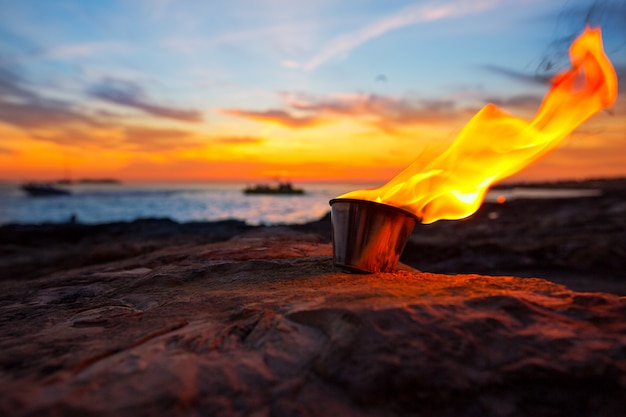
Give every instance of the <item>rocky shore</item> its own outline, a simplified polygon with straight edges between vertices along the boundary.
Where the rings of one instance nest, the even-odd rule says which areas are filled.
[[[548,278],[576,290],[612,292],[626,296],[626,179],[533,184],[509,184],[508,189],[519,187],[547,190],[551,188],[597,190],[601,192],[598,196],[581,198],[514,199],[503,204],[485,203],[476,214],[467,219],[459,221],[442,221],[429,225],[419,225],[415,230],[404,252],[403,261],[421,270],[442,273],[476,273],[492,275],[509,275]]]
[[[559,200],[516,200],[501,204],[488,204],[468,220],[418,226],[406,249],[397,272],[363,275],[345,273],[332,266],[329,217],[304,225],[254,228],[238,221],[180,224],[162,218],[106,225],[6,225],[0,229],[0,415],[23,416],[305,416],[328,415],[355,416],[606,416],[621,415],[626,407],[626,301],[624,287],[626,209],[624,181],[605,181],[599,197]]]
[[[400,260],[421,271],[450,274],[467,273],[549,278],[577,290],[611,292],[626,296],[626,179],[606,179],[574,182],[512,184],[499,188],[505,190],[518,187],[548,189],[577,189],[600,190],[599,196],[580,198],[540,199],[516,199],[503,204],[485,203],[477,213],[467,219],[456,221],[440,221],[430,225],[417,225]],[[168,219],[141,219],[136,221],[93,225],[77,224],[12,225],[0,226],[0,279],[16,276],[29,279],[65,269],[121,260],[167,247],[224,241],[256,228],[236,220],[198,223],[178,223]],[[284,225],[291,230],[313,233],[326,242],[331,242],[330,214],[317,221],[302,225]]]

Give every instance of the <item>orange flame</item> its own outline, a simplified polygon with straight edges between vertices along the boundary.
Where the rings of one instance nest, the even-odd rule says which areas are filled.
[[[617,79],[615,71],[603,50],[600,29],[588,28],[574,41],[569,50],[572,69],[556,76],[535,117],[531,122],[509,115],[492,104],[488,104],[478,112],[462,130],[452,145],[443,153],[432,161],[420,158],[386,184],[378,188],[350,192],[339,197],[374,201],[398,207],[413,213],[422,219],[422,223],[431,223],[441,219],[461,219],[469,216],[479,209],[489,187],[495,182],[514,174],[551,151],[581,123],[614,102],[617,95]]]

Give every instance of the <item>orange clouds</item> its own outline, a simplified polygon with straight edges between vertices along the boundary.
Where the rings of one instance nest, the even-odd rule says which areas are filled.
[[[343,94],[320,98],[303,94],[291,94],[283,93],[282,97],[289,110],[276,110],[256,111],[237,109],[223,109],[221,113],[267,122],[274,122],[292,128],[307,128],[317,126],[323,123],[341,122],[346,119],[352,119],[371,127],[387,132],[394,132],[401,128],[414,125],[430,125],[453,120],[459,116],[459,111],[452,100],[431,100],[400,98],[370,94]],[[296,117],[292,112],[297,112],[304,115]]]
[[[33,138],[65,146],[84,148],[131,148],[153,152],[190,145],[197,146],[202,143],[189,139],[190,133],[182,129],[166,127],[146,127],[133,122],[132,118],[121,115],[114,115],[108,111],[96,110],[83,104],[79,104],[47,97],[38,92],[34,86],[7,70],[0,70],[0,121],[21,128]],[[201,112],[194,110],[185,110],[154,104],[148,100],[142,88],[134,83],[106,81],[93,87],[89,92],[91,96],[123,106],[137,108],[155,117],[187,122],[197,122],[202,120]]]
[[[68,154],[73,171],[79,176],[112,176],[130,180],[229,180],[244,181],[272,177],[279,171],[294,181],[321,180],[381,182],[393,176],[421,153],[433,154],[469,120],[476,110],[449,98],[427,99],[415,96],[397,96],[362,93],[341,93],[322,95],[280,92],[280,105],[257,109],[228,108],[220,109],[202,124],[202,112],[157,103],[142,87],[134,83],[103,81],[85,90],[90,100],[71,102],[51,98],[35,86],[2,69],[0,77],[0,178],[59,178]],[[566,147],[537,168],[522,174],[531,177],[572,177],[580,170],[593,175],[626,173],[617,163],[626,148],[619,138],[626,129],[623,105],[615,109],[616,117],[601,116],[584,125],[580,133],[566,143]],[[484,97],[474,97],[477,108],[485,101],[493,101],[515,113],[536,111],[541,98],[528,94],[514,96],[483,93]],[[241,118],[259,123],[240,123]]]
[[[213,142],[221,144],[232,145],[246,145],[259,144],[265,141],[263,138],[246,136],[227,136],[225,137],[220,137],[213,139]]]
[[[123,134],[123,138],[124,144],[129,145],[132,149],[150,152],[162,152],[176,149],[187,148],[195,148],[203,145],[202,141],[197,139],[188,131],[180,129],[164,128],[140,127],[124,127]]]
[[[236,109],[221,109],[220,112],[225,114],[242,117],[265,122],[270,122],[277,123],[284,126],[292,128],[299,128],[315,126],[325,122],[322,118],[315,116],[296,116],[284,110],[277,110],[255,111]]]
[[[56,99],[51,99],[36,93],[33,88],[12,72],[0,68],[0,121],[29,130],[70,125],[78,125],[94,127],[102,126],[103,122],[82,111],[70,102]]]

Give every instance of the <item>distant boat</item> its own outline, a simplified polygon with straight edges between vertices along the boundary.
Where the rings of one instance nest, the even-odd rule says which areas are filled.
[[[303,189],[294,188],[291,183],[287,182],[280,182],[277,186],[261,185],[257,185],[253,187],[249,187],[245,188],[243,192],[246,194],[251,195],[269,194],[270,195],[301,195],[305,193]]]
[[[76,182],[83,184],[102,184],[117,185],[121,184],[121,181],[117,179],[111,178],[82,178],[84,179],[80,179]]]
[[[61,188],[55,187],[53,185],[46,183],[28,183],[21,186],[21,189],[27,193],[31,196],[43,197],[44,196],[58,196],[69,195],[72,193],[69,191]]]

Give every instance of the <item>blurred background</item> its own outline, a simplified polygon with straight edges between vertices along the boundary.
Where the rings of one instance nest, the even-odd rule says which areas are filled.
[[[254,224],[314,221],[328,211],[328,199],[352,190],[384,183],[422,154],[436,154],[446,148],[472,116],[489,101],[514,115],[532,119],[553,75],[569,67],[567,48],[588,24],[602,27],[605,50],[623,82],[626,71],[626,1],[461,0],[439,1],[338,1],[292,2],[284,0],[245,0],[230,2],[187,0],[117,0],[94,2],[75,0],[0,0],[0,200],[0,224],[75,221],[93,223],[149,217],[168,217],[180,221],[238,218]],[[515,182],[626,176],[626,101],[622,92],[613,108],[584,123],[554,153],[509,179]],[[243,188],[277,181],[292,182],[308,191],[303,197],[245,196]],[[48,182],[65,187],[71,195],[51,200],[31,199],[20,187],[27,181]]]

